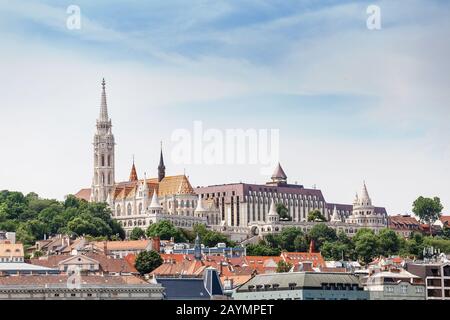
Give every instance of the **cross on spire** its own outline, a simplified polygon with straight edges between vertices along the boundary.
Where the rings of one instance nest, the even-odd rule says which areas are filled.
[[[108,114],[106,96],[106,83],[104,78],[103,77],[102,84],[102,88],[101,103],[100,112],[99,121],[104,122],[108,122],[109,119]]]

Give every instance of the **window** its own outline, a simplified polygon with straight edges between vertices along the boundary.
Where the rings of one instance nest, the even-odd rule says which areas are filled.
[[[422,287],[416,287],[416,293],[423,293],[424,292],[424,288]]]
[[[407,294],[407,285],[401,285],[401,293],[403,294]]]
[[[386,289],[386,291],[390,293],[394,292],[394,288],[391,286],[387,286]]]

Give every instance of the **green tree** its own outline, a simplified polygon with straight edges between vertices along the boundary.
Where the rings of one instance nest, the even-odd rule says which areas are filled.
[[[339,242],[327,242],[329,241],[322,243],[321,249],[321,253],[325,259],[330,260],[337,260],[346,259],[346,256],[348,256],[348,248],[346,245]]]
[[[270,246],[264,243],[261,243],[257,244],[250,244],[246,246],[246,254],[249,256],[278,256],[281,254],[281,250],[278,248],[273,248]]]
[[[304,241],[301,239],[305,237],[304,236],[303,232],[298,228],[294,227],[286,227],[281,231],[277,238],[279,247],[283,250],[292,251],[296,251],[296,249],[303,249],[304,243],[305,245],[306,240]],[[300,248],[296,248],[297,245]],[[297,238],[297,243],[295,242],[296,240]]]
[[[166,220],[162,220],[149,226],[146,233],[148,237],[152,238],[154,237],[158,237],[162,240],[169,240],[173,237],[176,242],[182,242],[186,241],[186,240],[181,232],[181,231],[174,227],[172,223],[170,221]]]
[[[432,235],[432,231],[431,226],[436,220],[440,218],[443,207],[440,201],[440,197],[426,198],[421,196],[415,200],[413,204],[413,212],[425,223],[429,224],[430,230],[430,235]]]
[[[147,274],[151,272],[160,266],[163,262],[163,260],[158,252],[157,252],[153,250],[151,251],[144,251],[138,254],[136,258],[135,265],[136,270],[142,275]]]
[[[293,218],[289,216],[289,211],[287,207],[282,203],[277,203],[276,206],[276,212],[278,213],[280,220],[284,220],[291,221],[292,219]]]
[[[358,231],[354,238],[355,244],[355,250],[359,260],[367,264],[375,257],[378,255],[377,247],[378,243],[378,240],[376,236],[373,231],[369,229],[363,228]]]
[[[310,240],[313,240],[315,245],[316,250],[320,250],[321,246],[324,242],[332,242],[336,241],[337,237],[335,230],[332,228],[327,226],[326,224],[320,223],[312,227],[308,235]]]
[[[285,273],[290,271],[292,267],[292,264],[288,262],[283,261],[285,260],[281,260],[277,263],[277,267],[276,272],[279,273]]]
[[[324,215],[320,212],[321,211],[316,209],[308,213],[308,221],[311,222],[315,221],[318,222],[326,222],[327,220],[325,216],[322,216]]]
[[[130,239],[133,240],[138,240],[142,238],[145,238],[145,231],[142,229],[138,227],[134,227],[136,228],[133,228],[130,235]]]
[[[37,251],[34,251],[33,256],[33,258],[38,258],[44,255],[45,254],[41,251],[39,250],[35,250]]]
[[[380,231],[378,235],[379,247],[379,253],[384,256],[388,257],[392,255],[398,254],[400,249],[400,240],[398,236],[395,231],[391,230],[392,229],[385,228]]]

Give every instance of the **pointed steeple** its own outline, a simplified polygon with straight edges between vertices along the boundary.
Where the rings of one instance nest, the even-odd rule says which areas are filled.
[[[335,204],[332,215],[331,222],[341,222],[341,219],[339,213],[338,213],[336,205]]]
[[[136,172],[134,157],[133,155],[133,161],[131,170],[130,174],[129,181],[138,181],[137,170]]]
[[[366,181],[363,181],[363,185],[362,190],[359,197],[359,201],[361,205],[368,205],[370,206],[372,204],[367,189],[365,182]]]
[[[287,176],[282,168],[280,163],[278,163],[277,167],[276,167],[274,172],[271,177],[272,181],[272,183],[281,184],[286,184],[287,182]]]
[[[202,202],[202,198],[200,194],[198,197],[197,206],[195,210],[195,213],[201,213],[207,211],[203,206]]]
[[[106,92],[105,88],[106,86],[105,79],[103,78],[102,82],[102,86],[101,105],[100,112],[99,121],[108,122],[109,119],[108,114],[106,96]]]
[[[161,208],[160,203],[159,205],[158,199],[156,194],[156,190],[154,190],[154,191],[151,202],[149,208],[149,209],[154,210],[160,210]]]
[[[145,213],[147,211],[148,201],[148,193],[149,189],[147,183],[147,179],[145,171],[144,173],[144,178],[142,184],[142,199],[143,197],[142,205],[143,203],[142,210],[143,212],[141,213]]]
[[[202,259],[201,247],[201,243],[200,238],[198,232],[195,239],[194,252],[194,258],[199,261]]]
[[[146,172],[144,172],[143,187],[143,191],[148,191],[148,187],[147,182]]]
[[[275,204],[273,199],[272,198],[271,203],[269,211],[268,216],[273,216],[277,215],[278,217],[278,213],[277,213]]]
[[[162,147],[162,140],[161,142],[160,160],[158,168],[158,182],[160,182],[164,179],[165,175],[165,168],[163,156]]]
[[[276,206],[274,201],[272,198],[269,212],[267,216],[268,223],[269,222],[278,222],[279,220],[279,216],[276,210]]]

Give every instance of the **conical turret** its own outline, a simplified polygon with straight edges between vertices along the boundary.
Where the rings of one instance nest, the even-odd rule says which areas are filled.
[[[335,204],[332,215],[331,222],[341,222],[341,218],[337,210],[337,208]]]
[[[129,181],[138,181],[138,177],[135,165],[134,158],[133,156],[133,161],[131,170],[130,174]]]
[[[279,216],[276,210],[276,206],[274,201],[272,198],[269,212],[267,216],[269,222],[275,222],[279,221]]]
[[[153,194],[151,202],[149,208],[152,209],[160,209],[161,207],[158,201],[156,193],[156,189]]]

